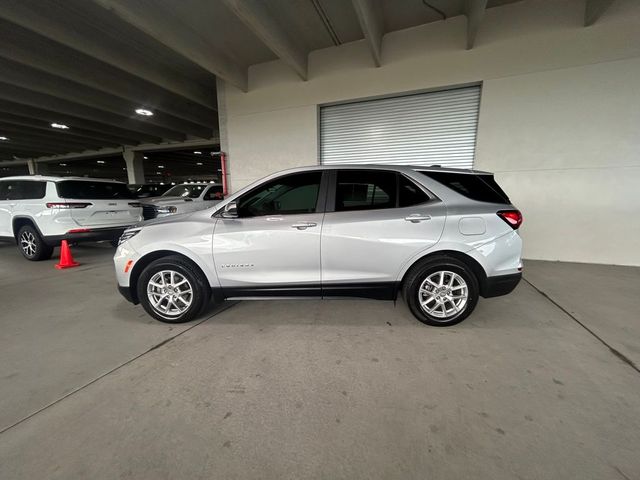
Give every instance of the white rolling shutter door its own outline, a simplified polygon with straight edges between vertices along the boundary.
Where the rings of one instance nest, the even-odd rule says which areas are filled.
[[[322,164],[364,164],[368,163],[423,166],[436,165],[459,168],[472,168],[473,164],[480,99],[480,86],[475,86],[449,90],[321,107],[320,114],[320,155]]]

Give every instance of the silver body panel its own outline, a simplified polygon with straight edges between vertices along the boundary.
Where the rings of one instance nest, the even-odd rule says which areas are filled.
[[[522,243],[518,232],[496,215],[496,211],[514,206],[474,201],[423,175],[410,166],[350,165],[342,167],[324,166],[300,168],[277,173],[248,186],[225,199],[213,208],[189,214],[148,221],[141,225],[139,233],[121,245],[114,258],[119,286],[129,287],[130,272],[124,273],[124,267],[131,259],[133,264],[146,255],[160,250],[176,252],[190,258],[202,269],[212,287],[266,287],[271,286],[398,282],[416,261],[428,254],[441,251],[452,251],[468,255],[479,263],[488,277],[515,274],[522,270],[521,255]],[[388,170],[398,172],[410,178],[430,195],[431,201],[412,207],[241,218],[222,218],[220,214],[228,203],[233,202],[257,186],[283,175],[314,170],[334,170],[339,169]],[[315,225],[302,229],[292,227],[302,222]],[[436,169],[456,173],[466,173],[461,170]],[[465,171],[470,174],[486,172]],[[417,216],[420,221],[410,221]]]

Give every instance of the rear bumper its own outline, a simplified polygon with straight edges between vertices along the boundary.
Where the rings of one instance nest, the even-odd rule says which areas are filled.
[[[85,242],[109,240],[117,240],[129,226],[121,226],[119,227],[115,227],[94,229],[84,232],[71,232],[59,235],[47,236],[43,237],[43,239],[47,245],[54,246],[58,246],[63,239],[72,242]]]
[[[513,291],[520,281],[522,277],[522,273],[521,272],[513,274],[489,277],[486,280],[481,291],[481,296],[487,298],[505,295]]]

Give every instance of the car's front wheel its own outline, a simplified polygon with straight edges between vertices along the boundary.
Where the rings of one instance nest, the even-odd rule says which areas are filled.
[[[139,300],[145,310],[152,316],[161,321],[169,323],[180,323],[189,321],[196,317],[208,304],[210,297],[210,288],[204,274],[191,262],[179,256],[169,256],[155,260],[145,268],[138,279],[137,290]]]
[[[37,230],[32,225],[24,225],[19,230],[17,238],[17,244],[23,256],[27,259],[33,261],[47,260],[47,259],[51,258],[54,248],[45,243]]]
[[[471,314],[477,304],[479,293],[478,281],[471,269],[464,263],[452,257],[440,256],[426,259],[412,269],[404,283],[404,297],[412,313],[419,321],[432,326],[450,326],[459,323]]]

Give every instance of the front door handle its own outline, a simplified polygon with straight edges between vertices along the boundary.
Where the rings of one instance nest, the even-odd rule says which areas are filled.
[[[311,222],[300,222],[298,223],[292,224],[291,227],[300,230],[304,230],[304,229],[317,226],[317,223]]]
[[[403,220],[408,221],[414,223],[418,223],[424,221],[430,220],[432,216],[426,215],[417,214],[413,214],[408,216]]]

